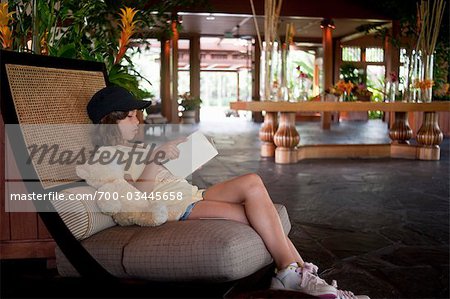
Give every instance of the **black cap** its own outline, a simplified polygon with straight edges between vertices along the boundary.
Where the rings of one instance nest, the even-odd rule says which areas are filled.
[[[95,93],[87,105],[87,112],[89,117],[94,124],[98,124],[103,117],[114,111],[128,111],[144,109],[151,105],[151,101],[137,100],[130,92],[125,89],[121,87],[115,86],[108,86],[103,88]]]

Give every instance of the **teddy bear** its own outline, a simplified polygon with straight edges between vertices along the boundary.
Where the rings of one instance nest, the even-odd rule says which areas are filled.
[[[112,216],[113,220],[118,224],[122,226],[134,225],[145,226],[157,226],[165,223],[168,219],[169,213],[171,212],[167,206],[157,201],[147,200],[141,197],[142,193],[127,181],[123,178],[123,171],[119,165],[112,163],[105,165],[99,163],[91,165],[89,164],[77,165],[76,172],[79,177],[85,180],[87,184],[97,189],[96,202],[99,208],[104,214]]]

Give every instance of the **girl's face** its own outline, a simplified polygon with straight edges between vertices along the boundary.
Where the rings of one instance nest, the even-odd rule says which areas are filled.
[[[117,121],[118,126],[124,140],[128,141],[133,140],[136,135],[138,131],[138,127],[139,121],[137,117],[137,110],[132,110],[134,111],[129,111],[128,115],[123,119]]]

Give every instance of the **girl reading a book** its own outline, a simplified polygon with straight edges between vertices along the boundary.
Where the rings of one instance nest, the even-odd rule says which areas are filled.
[[[211,186],[205,190],[200,190],[183,179],[174,179],[176,183],[175,187],[182,191],[184,195],[192,194],[181,201],[175,201],[180,208],[180,213],[168,221],[209,218],[224,218],[249,225],[259,234],[273,258],[278,270],[271,283],[271,288],[298,291],[323,298],[369,298],[363,295],[357,296],[350,292],[339,290],[334,286],[328,284],[317,275],[318,268],[314,264],[305,262],[291,241],[284,233],[279,215],[261,178],[256,174],[246,174]],[[88,103],[87,110],[89,116],[94,124],[118,124],[115,132],[98,131],[96,143],[104,147],[113,147],[125,150],[132,148],[130,141],[134,139],[138,131],[139,121],[137,117],[137,110],[143,109],[149,106],[152,102],[136,100],[128,91],[118,87],[106,87],[97,92]],[[173,179],[161,163],[147,163],[149,164],[133,165],[123,173],[126,179],[143,193],[152,193],[161,181]],[[167,159],[176,159],[179,155],[178,144],[187,140],[182,138],[167,143],[157,148],[159,152],[164,152]]]

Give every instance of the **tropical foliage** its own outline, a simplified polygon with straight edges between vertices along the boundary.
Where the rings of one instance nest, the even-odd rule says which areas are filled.
[[[130,32],[129,14],[120,14],[108,7],[104,1],[85,0],[79,1],[66,1],[46,0],[42,1],[22,0],[8,0],[9,10],[14,13],[10,28],[12,35],[12,42],[10,47],[5,47],[15,51],[24,52],[68,58],[97,61],[106,63],[110,82],[128,89],[139,98],[146,98],[151,94],[139,88],[138,80],[141,79],[125,54],[130,39],[134,32],[134,26]],[[123,34],[128,37],[127,44],[121,44]],[[121,9],[129,13],[130,9],[136,15],[136,10],[126,7]],[[33,8],[33,1],[37,6]],[[123,63],[123,59],[128,63]]]
[[[139,80],[146,80],[136,70],[130,58],[127,54],[127,50],[136,44],[148,46],[144,35],[151,28],[156,32],[168,34],[170,27],[166,21],[172,16],[169,12],[176,11],[176,8],[197,5],[204,5],[205,1],[183,0],[157,1],[152,7],[147,3],[138,1],[86,0],[8,0],[8,3],[2,3],[0,9],[0,35],[2,47],[14,51],[25,52],[69,58],[105,62],[110,82],[128,89],[139,98],[149,98],[150,93],[139,88]],[[128,6],[121,5],[126,2]],[[32,7],[35,2],[37,7]]]
[[[409,54],[416,48],[416,44],[420,33],[420,16],[417,10],[421,0],[406,0],[402,1],[382,0],[366,0],[366,5],[374,10],[377,10],[394,20],[398,21],[400,25],[400,37],[393,37],[389,29],[385,27],[381,27],[377,24],[371,24],[360,26],[359,31],[364,32],[375,32],[375,36],[382,38],[383,40],[387,39],[394,47],[405,48]],[[433,71],[434,73],[434,85],[433,92],[436,99],[441,100],[450,98],[448,88],[448,63],[450,59],[450,45],[449,34],[450,25],[449,2],[445,1],[443,18],[439,30],[435,29],[434,31],[439,31],[439,35],[437,38]],[[439,1],[429,0],[429,3],[433,5]]]
[[[6,49],[11,48],[12,44],[12,33],[9,26],[11,21],[13,20],[12,16],[13,14],[12,12],[8,12],[8,4],[6,3],[0,3],[0,40],[2,47]]]
[[[184,110],[182,111],[192,111],[197,109],[200,108],[202,101],[199,97],[192,96],[189,92],[187,92],[180,95],[179,96],[180,101],[179,102],[180,106],[182,106]]]
[[[359,71],[357,67],[352,64],[347,62],[348,63],[343,63],[340,68],[340,74],[342,78],[345,82],[351,82],[354,84],[364,83],[365,76]]]

